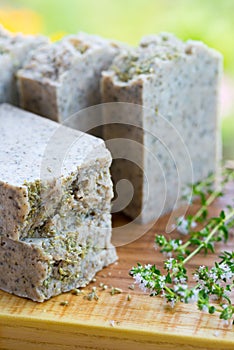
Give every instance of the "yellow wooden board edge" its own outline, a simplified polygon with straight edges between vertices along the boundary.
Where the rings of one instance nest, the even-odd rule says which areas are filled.
[[[234,350],[234,341],[226,340],[214,335],[214,339],[186,336],[182,334],[158,333],[147,332],[146,330],[136,330],[123,328],[120,326],[113,327],[90,324],[85,325],[77,323],[47,320],[43,320],[26,317],[4,316],[0,315],[0,349],[25,350],[50,350],[101,349],[116,350],[122,349],[135,350],[139,349],[150,350],[186,350],[204,350],[208,349],[229,350]]]

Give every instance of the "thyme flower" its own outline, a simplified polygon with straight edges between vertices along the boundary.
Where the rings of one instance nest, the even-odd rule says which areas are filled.
[[[198,212],[193,216],[182,217],[177,220],[177,229],[180,233],[187,235],[188,239],[185,243],[180,239],[168,239],[163,235],[156,235],[155,240],[155,245],[160,248],[160,252],[167,255],[168,259],[164,263],[164,267],[162,271],[158,269],[156,265],[143,265],[139,263],[131,269],[130,274],[143,291],[148,293],[152,296],[160,295],[173,307],[177,302],[190,303],[196,302],[199,310],[212,314],[218,311],[220,319],[228,321],[234,317],[234,307],[230,298],[234,285],[234,251],[230,252],[224,251],[220,256],[221,261],[216,262],[210,269],[206,266],[201,266],[196,269],[193,274],[193,278],[196,284],[191,288],[188,283],[189,279],[187,273],[186,264],[196,255],[202,251],[206,254],[215,252],[215,244],[222,241],[227,242],[229,238],[230,229],[234,227],[234,210],[233,206],[228,206],[216,217],[208,218],[208,210],[211,203],[218,197],[224,194],[220,191],[211,191],[213,177],[210,175],[206,181],[193,185],[193,196],[199,195],[201,202],[201,206]],[[234,179],[234,170],[224,170],[223,175],[222,186]],[[203,223],[203,228],[199,230],[193,230],[197,227],[197,223]]]

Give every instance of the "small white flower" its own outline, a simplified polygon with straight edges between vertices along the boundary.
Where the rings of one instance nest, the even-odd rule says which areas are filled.
[[[178,268],[176,267],[175,266],[172,270],[172,271],[175,275],[178,271]]]
[[[144,287],[146,287],[148,283],[148,281],[144,279],[143,279],[141,283]]]
[[[182,216],[177,219],[177,230],[182,234],[187,235],[189,232],[188,228],[189,224],[188,220],[183,216]],[[197,225],[196,221],[191,223],[191,228],[195,228]]]
[[[221,268],[223,272],[220,277],[224,280],[225,279],[229,281],[232,279],[233,279],[234,276],[229,266],[228,265],[223,263],[223,264],[220,265],[220,269]]]
[[[183,297],[187,296],[186,295],[186,291],[188,287],[186,284],[178,284],[180,285],[175,285],[174,287],[174,291],[179,295]]]
[[[215,282],[218,278],[218,277],[216,273],[211,271],[211,272],[208,273],[208,277],[214,280]]]
[[[135,283],[138,284],[140,284],[142,280],[142,277],[140,273],[138,273],[132,277],[135,279]]]
[[[145,269],[146,269],[150,270],[152,266],[151,264],[147,264],[145,265]]]
[[[179,280],[181,284],[185,284],[186,282],[186,278],[184,277],[179,277]]]
[[[165,286],[165,276],[159,276],[158,279],[160,288],[163,289]]]
[[[143,282],[139,284],[139,288],[144,292],[147,292],[148,290],[148,288],[146,288],[144,282],[146,281]]]
[[[185,297],[186,295],[186,289],[183,289],[177,292],[179,296],[180,295],[181,297]]]
[[[206,267],[203,265],[199,267],[198,272],[200,273],[204,271]]]
[[[169,270],[171,270],[173,266],[174,258],[169,258],[165,263],[166,268]]]
[[[195,289],[194,291],[193,289],[193,293],[189,299],[188,297],[188,303],[193,303],[197,302],[198,298],[199,290]]]
[[[202,311],[207,312],[209,311],[208,307],[205,305],[203,305],[202,310]]]
[[[205,287],[205,282],[202,280],[198,280],[199,284],[199,288],[201,289],[204,288],[205,290],[206,285]]]
[[[175,304],[175,300],[173,299],[170,303],[171,308],[174,308]]]
[[[193,278],[197,283],[199,280],[199,275],[195,273],[193,276]]]
[[[187,290],[188,288],[187,284],[181,284],[181,287],[183,290]]]
[[[174,240],[171,241],[171,245],[174,251],[175,250],[176,250],[182,243],[181,239],[178,243]]]

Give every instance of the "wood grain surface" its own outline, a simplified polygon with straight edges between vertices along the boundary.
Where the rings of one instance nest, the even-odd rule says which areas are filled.
[[[118,235],[114,233],[114,240],[119,244],[124,241],[134,240],[131,243],[118,247],[119,261],[100,272],[96,278],[96,282],[92,283],[82,291],[85,293],[77,296],[67,293],[41,304],[0,292],[0,349],[48,350],[99,349],[117,350],[121,349],[166,350],[178,349],[182,350],[203,349],[234,350],[234,326],[225,326],[219,319],[217,315],[209,315],[198,311],[195,305],[178,305],[173,309],[167,306],[161,298],[148,296],[141,291],[136,286],[134,290],[128,288],[134,282],[129,275],[130,268],[138,262],[145,263],[155,263],[162,268],[162,255],[154,249],[153,244],[155,234],[164,232],[169,215],[162,218],[140,238],[143,227],[128,225],[127,219],[123,217],[114,217],[114,227],[125,225],[125,233],[118,242]],[[234,192],[234,184],[227,187],[226,197],[216,200],[211,209],[211,215],[215,215],[227,204],[233,204]],[[206,264],[211,265],[216,257],[215,255],[210,255],[206,258],[201,254],[192,260],[189,266],[190,270],[199,265]],[[99,286],[100,283],[123,289],[123,293],[110,296],[110,288],[103,291]],[[84,298],[93,286],[97,286],[97,294],[100,299],[90,301]],[[233,250],[234,238],[226,245],[219,244],[218,250]],[[195,212],[199,207],[195,204],[191,210]],[[60,304],[65,301],[69,301],[67,307]],[[132,300],[126,300],[129,293]]]

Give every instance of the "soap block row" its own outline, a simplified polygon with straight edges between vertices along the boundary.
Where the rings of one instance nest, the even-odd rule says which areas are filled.
[[[128,216],[141,222],[148,222],[167,212],[181,202],[176,200],[181,197],[183,188],[192,182],[200,181],[210,173],[216,173],[221,156],[219,109],[219,89],[222,71],[222,58],[220,54],[200,42],[190,40],[184,43],[173,35],[165,33],[147,36],[142,39],[137,47],[133,48],[94,36],[81,33],[77,35],[66,36],[58,42],[41,47],[31,54],[24,66],[17,73],[21,107],[56,121],[63,122],[70,116],[86,107],[100,103],[115,102],[130,103],[141,107],[142,111],[136,114],[135,118],[127,113],[119,117],[123,125],[111,124],[114,117],[108,107],[106,113],[97,115],[98,125],[104,122],[103,126],[90,131],[93,135],[102,136],[106,141],[115,138],[134,140],[142,146],[137,155],[138,163],[136,167],[130,160],[135,160],[134,149],[127,149],[130,162],[124,159],[113,162],[112,173],[115,186],[121,179],[128,179],[134,187],[133,198],[123,210]],[[89,131],[89,112],[82,114],[87,120],[77,120],[72,126]],[[136,127],[125,125],[130,123],[133,117]],[[110,151],[115,151],[109,142]],[[120,109],[116,114],[121,114]]]
[[[115,41],[104,39],[98,36],[84,33],[66,36],[58,42],[50,43],[48,39],[42,36],[24,36],[20,34],[15,35],[11,34],[3,29],[0,29],[0,71],[1,75],[0,92],[0,103],[7,102],[58,122],[64,122],[65,119],[83,109],[101,103],[100,85],[101,73],[110,66],[115,56],[128,46]]]

